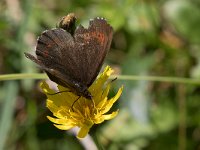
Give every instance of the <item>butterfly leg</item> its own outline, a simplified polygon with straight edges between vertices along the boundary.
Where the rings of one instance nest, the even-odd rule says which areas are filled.
[[[71,107],[72,111],[74,112],[73,108],[74,104],[78,101],[81,96],[79,96],[73,103]]]

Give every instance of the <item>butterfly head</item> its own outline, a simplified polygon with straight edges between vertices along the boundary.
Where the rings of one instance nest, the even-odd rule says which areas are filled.
[[[63,17],[59,23],[58,27],[63,29],[67,31],[68,32],[73,35],[76,27],[75,26],[76,21],[76,17],[74,13],[69,13],[68,15]]]
[[[82,96],[90,100],[92,100],[92,96],[90,92],[88,91],[88,87],[80,83],[75,83],[74,86],[74,90],[76,94],[77,92],[77,95]]]
[[[83,91],[82,95],[83,93],[82,97],[83,96],[88,99],[91,100],[92,100],[92,96],[90,92],[86,89],[87,90]]]

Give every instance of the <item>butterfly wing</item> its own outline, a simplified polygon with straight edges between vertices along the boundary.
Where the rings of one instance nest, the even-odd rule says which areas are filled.
[[[39,65],[47,74],[51,80],[63,86],[68,87],[74,91],[76,91],[75,81],[72,77],[71,71],[70,70],[72,67],[73,62],[69,60],[71,59],[70,55],[67,60],[64,60],[63,55],[63,51],[70,51],[70,49],[72,49],[74,44],[74,40],[72,36],[67,32],[62,29],[58,28],[59,29],[46,30],[48,31],[43,32],[37,41],[36,52],[36,54],[37,58],[30,54],[26,53],[25,52],[25,56],[33,61]],[[65,61],[65,65],[69,66],[66,69],[62,62]]]
[[[91,20],[88,29],[83,28],[85,27],[79,26],[75,31],[74,37],[75,39],[75,45],[74,50],[76,57],[76,62],[77,60],[76,66],[76,70],[78,70],[79,71],[74,71],[74,76],[79,77],[78,80],[82,83],[88,87],[91,85],[97,76],[100,70],[103,63],[105,57],[110,47],[112,39],[113,31],[112,27],[107,23],[105,19],[101,18],[96,18],[93,20]]]
[[[70,85],[70,78],[69,80],[68,78],[66,79],[66,77],[65,75],[58,71],[57,70],[45,67],[44,64],[42,64],[40,60],[39,60],[35,57],[32,55],[28,53],[25,53],[25,55],[26,57],[39,65],[41,69],[45,71],[51,80],[57,83],[66,87],[73,87],[71,86]],[[68,83],[67,81],[66,83],[67,79],[68,79]],[[64,78],[65,80],[63,80]]]
[[[84,27],[80,26],[75,30],[74,36],[64,30],[60,28],[45,31],[38,39],[38,42],[36,48],[36,52],[37,58],[29,54],[25,54],[27,57],[37,63],[47,74],[51,80],[57,83],[66,87],[70,87],[76,91],[80,91],[91,85],[97,76],[101,68],[104,59],[110,47],[112,39],[113,29],[104,19],[96,18],[90,22],[89,26],[86,30]]]

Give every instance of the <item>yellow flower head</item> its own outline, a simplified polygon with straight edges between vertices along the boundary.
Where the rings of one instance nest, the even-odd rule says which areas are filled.
[[[92,85],[88,89],[92,95],[92,100],[89,100],[83,97],[80,97],[77,101],[78,96],[71,92],[64,92],[53,95],[49,95],[48,93],[55,93],[55,91],[49,88],[48,84],[46,82],[42,82],[41,85],[40,85],[43,91],[47,96],[48,97],[46,105],[56,118],[55,118],[48,116],[46,117],[51,121],[52,121],[57,128],[63,130],[68,130],[76,126],[80,128],[80,129],[77,136],[78,138],[82,138],[86,136],[90,129],[94,124],[99,124],[106,120],[109,120],[113,118],[118,114],[118,110],[113,112],[110,114],[106,114],[117,100],[120,96],[122,92],[123,88],[123,87],[120,88],[117,93],[114,97],[108,100],[107,96],[109,92],[110,88],[110,83],[107,83],[105,87],[104,84],[107,80],[113,71],[108,65],[104,70],[104,71]],[[65,87],[58,85],[58,90],[61,91],[69,91],[69,89]]]

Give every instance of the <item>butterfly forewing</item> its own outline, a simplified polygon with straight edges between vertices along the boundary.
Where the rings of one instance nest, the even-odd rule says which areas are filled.
[[[37,63],[47,74],[51,80],[61,85],[69,88],[78,95],[82,95],[87,98],[91,98],[91,96],[87,89],[93,82],[97,76],[101,68],[104,59],[110,47],[112,39],[113,30],[111,26],[105,20],[101,18],[96,18],[90,21],[89,27],[87,28],[82,27],[81,24],[75,31],[73,36],[71,32],[59,28],[45,31],[38,39],[36,50],[36,54],[37,58],[30,54],[25,54],[27,57]]]

